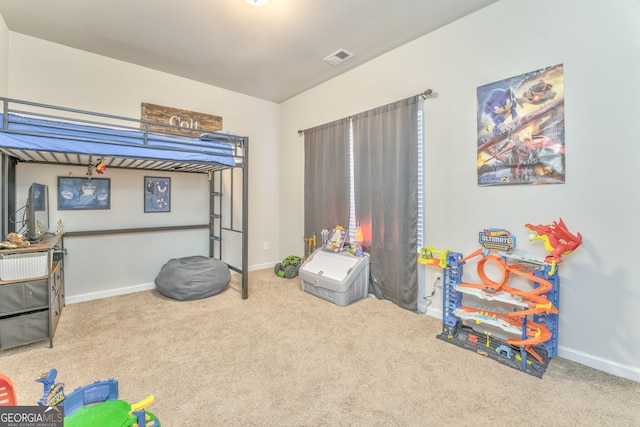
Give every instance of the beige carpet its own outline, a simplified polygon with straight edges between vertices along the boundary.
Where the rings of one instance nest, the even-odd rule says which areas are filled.
[[[56,367],[67,392],[96,380],[112,378],[119,380],[120,398],[133,403],[155,394],[155,401],[149,408],[166,427],[189,426],[500,426],[533,425],[558,426],[640,426],[640,383],[612,376],[560,358],[553,358],[542,380],[437,339],[442,323],[435,318],[411,312],[371,297],[342,308],[299,290],[299,281],[277,278],[270,269],[250,273],[249,299],[241,300],[236,280],[226,292],[204,300],[185,302],[171,300],[151,291],[70,305],[64,309],[52,349],[45,343],[0,353],[0,370],[14,380],[20,405],[33,405],[42,395],[42,385],[34,380],[41,373]]]

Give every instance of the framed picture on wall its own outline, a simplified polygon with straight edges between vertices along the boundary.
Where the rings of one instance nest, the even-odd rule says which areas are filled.
[[[110,209],[110,178],[65,177],[58,177],[58,210],[83,210]]]
[[[156,177],[144,176],[144,213],[165,212],[171,212],[171,179],[168,177]]]

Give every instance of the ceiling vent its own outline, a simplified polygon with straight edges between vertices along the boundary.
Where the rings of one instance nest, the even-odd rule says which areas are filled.
[[[353,54],[343,49],[340,49],[325,58],[323,60],[331,65],[336,65],[353,56]]]

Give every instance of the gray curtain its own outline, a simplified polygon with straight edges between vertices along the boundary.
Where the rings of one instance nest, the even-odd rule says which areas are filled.
[[[418,132],[417,114],[419,103],[417,96],[352,116],[354,147],[355,193],[356,219],[361,223],[365,240],[363,247],[370,255],[370,267],[371,289],[378,298],[388,300],[409,310],[417,310],[417,227],[418,219],[417,148]]]
[[[309,129],[304,131],[305,157],[304,188],[304,227],[305,237],[311,237],[315,233],[320,243],[320,233],[322,229],[330,230],[338,224],[348,229],[349,213],[349,119],[348,118]]]

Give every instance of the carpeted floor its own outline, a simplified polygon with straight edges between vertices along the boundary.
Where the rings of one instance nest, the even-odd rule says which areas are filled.
[[[437,339],[442,323],[437,319],[408,311],[371,297],[342,308],[299,290],[299,281],[279,278],[269,269],[250,273],[249,300],[240,299],[236,276],[229,290],[211,298],[189,302],[172,301],[153,290],[66,306],[62,315],[52,349],[42,343],[0,353],[0,370],[14,380],[20,405],[34,405],[43,393],[42,386],[34,378],[53,367],[69,393],[75,388],[99,380],[113,378],[119,380],[120,398],[134,403],[153,394],[156,400],[148,409],[159,417],[163,426],[501,426],[521,425],[574,426],[640,426],[640,383],[623,379],[559,358],[553,358],[542,380]]]

